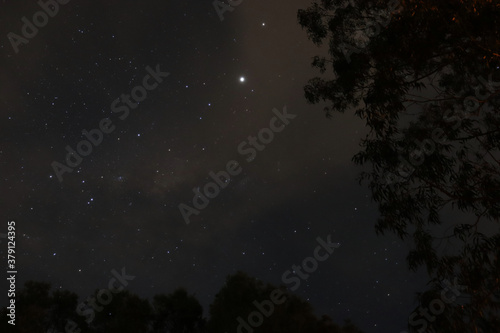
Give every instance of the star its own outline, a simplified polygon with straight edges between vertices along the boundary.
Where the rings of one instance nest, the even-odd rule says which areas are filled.
[[[245,82],[246,78],[245,80],[245,77],[241,76],[239,80],[240,80],[241,83]]]

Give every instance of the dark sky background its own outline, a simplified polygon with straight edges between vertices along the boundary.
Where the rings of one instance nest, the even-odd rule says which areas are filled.
[[[378,213],[368,189],[355,181],[360,170],[351,161],[366,130],[362,121],[348,113],[325,119],[322,106],[306,104],[302,86],[317,73],[310,67],[311,57],[321,52],[309,40],[296,21],[297,9],[308,7],[310,0],[272,1],[244,1],[220,21],[211,1],[69,1],[16,55],[6,35],[10,32],[20,35],[23,15],[30,19],[40,8],[35,1],[2,0],[0,14],[1,48],[0,107],[1,233],[7,233],[7,221],[16,221],[17,241],[18,289],[29,279],[51,282],[54,288],[70,289],[86,299],[96,288],[105,288],[114,268],[136,276],[127,289],[145,298],[184,286],[200,300],[208,316],[208,307],[227,276],[241,270],[264,281],[280,285],[282,273],[312,254],[319,236],[342,244],[295,293],[311,302],[318,315],[327,314],[339,323],[348,318],[366,332],[399,332],[406,328],[407,318],[416,305],[415,292],[425,290],[426,274],[409,272],[405,259],[409,247],[391,235],[375,236],[374,226]],[[243,171],[186,226],[177,206],[182,203],[192,205],[193,189],[209,182],[208,172],[223,170],[230,159],[239,161]],[[60,183],[50,163],[54,161],[64,162],[66,145],[76,148],[83,129],[92,130],[103,117],[112,119],[116,131],[104,135],[103,142],[71,173],[65,173]],[[156,67],[171,74],[123,121],[109,109],[112,102],[142,82],[147,66]],[[238,144],[268,125],[275,108],[281,111],[286,104],[287,112],[298,116],[250,163],[237,150]],[[7,286],[4,281],[1,301],[5,306]],[[5,239],[1,246],[2,260],[6,261]]]

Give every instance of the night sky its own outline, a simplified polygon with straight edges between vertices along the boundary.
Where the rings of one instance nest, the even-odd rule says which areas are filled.
[[[392,235],[376,236],[374,228],[378,213],[366,186],[360,186],[356,179],[361,169],[350,162],[366,132],[363,122],[350,113],[334,115],[331,120],[325,118],[322,105],[307,105],[302,88],[317,72],[310,67],[311,57],[325,51],[316,48],[297,24],[296,10],[310,6],[310,0],[264,1],[244,0],[220,19],[211,1],[68,1],[28,43],[20,43],[16,54],[7,33],[22,35],[23,17],[31,18],[40,8],[36,1],[2,0],[0,14],[1,48],[0,107],[1,233],[7,233],[7,221],[16,221],[17,243],[18,289],[28,280],[50,281],[54,288],[70,289],[86,299],[97,288],[105,288],[113,270],[125,267],[128,274],[136,276],[126,289],[148,299],[158,293],[169,293],[181,285],[196,295],[208,314],[208,307],[228,276],[239,270],[278,286],[283,273],[313,254],[319,236],[342,244],[294,293],[310,301],[318,315],[327,314],[338,323],[349,317],[365,332],[399,332],[405,329],[408,316],[417,304],[415,293],[425,290],[425,272],[409,272],[405,259],[409,247]],[[191,215],[187,225],[178,207],[180,203],[193,207],[193,191],[212,181],[208,173],[226,169],[227,162],[235,160],[242,169],[198,215]],[[54,161],[65,165],[66,145],[76,150],[86,131],[97,129],[103,120],[112,128],[72,172],[64,172],[60,182],[53,167]],[[238,151],[239,145],[269,126],[274,116],[285,111],[296,117],[251,159]],[[150,87],[143,101],[113,113],[112,102],[133,91],[140,97],[144,77],[159,68],[166,76],[145,80]],[[3,283],[2,304],[7,305],[7,283]],[[6,261],[6,240],[1,245],[2,261]],[[119,99],[115,107],[128,105]]]

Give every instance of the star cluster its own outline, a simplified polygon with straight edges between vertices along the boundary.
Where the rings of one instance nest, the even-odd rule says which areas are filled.
[[[316,74],[309,65],[317,51],[296,22],[296,9],[310,4],[302,0],[267,3],[243,2],[221,21],[211,2],[170,2],[149,0],[138,3],[116,1],[67,2],[27,44],[20,45],[17,54],[5,34],[1,40],[0,123],[2,135],[0,149],[2,191],[0,233],[11,219],[18,225],[18,258],[23,281],[31,279],[50,281],[55,287],[73,290],[82,297],[109,280],[110,269],[124,267],[138,278],[129,288],[145,298],[183,285],[197,296],[206,310],[228,274],[241,270],[268,282],[279,284],[282,272],[309,254],[318,236],[330,235],[343,246],[296,292],[311,303],[319,314],[327,314],[339,323],[349,317],[366,332],[394,332],[405,326],[406,317],[414,305],[413,293],[424,279],[407,271],[402,246],[393,236],[376,237],[373,226],[378,214],[366,190],[355,181],[359,170],[350,162],[365,129],[349,115],[337,115],[334,121],[325,120],[321,107],[308,105],[303,96],[303,85]],[[244,170],[186,226],[178,209],[179,204],[192,201],[192,189],[209,182],[209,172],[224,169],[229,160],[239,160]],[[274,110],[285,107],[298,117],[248,164],[238,152],[238,144],[268,125]],[[82,131],[98,128],[102,119],[111,119],[114,131],[102,135],[102,142],[60,181],[52,162],[66,163],[66,146],[75,147],[84,138]],[[147,90],[147,97],[130,108],[128,117],[122,121],[112,107],[114,101],[143,83],[147,67],[158,66],[169,74],[155,89]],[[35,2],[20,3],[6,0],[0,15],[2,30],[21,34],[22,18],[40,10]]]

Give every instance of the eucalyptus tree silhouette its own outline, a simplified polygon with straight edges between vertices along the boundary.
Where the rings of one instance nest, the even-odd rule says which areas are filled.
[[[458,278],[459,284],[466,286],[458,300],[448,305],[438,319],[428,320],[425,325],[408,325],[411,331],[456,332],[460,331],[485,332],[500,331],[500,237],[499,228],[500,206],[500,114],[499,110],[500,74],[500,7],[496,1],[482,0],[405,0],[401,1],[321,0],[298,12],[298,20],[312,42],[319,47],[326,43],[326,56],[315,56],[311,64],[323,75],[311,79],[303,90],[309,103],[326,103],[325,112],[329,118],[336,112],[352,112],[366,122],[369,132],[361,141],[361,151],[353,157],[354,162],[366,167],[359,180],[368,184],[381,215],[375,226],[377,233],[393,232],[413,246],[407,257],[411,270],[425,265],[433,287],[419,299],[425,303],[434,299],[426,296],[441,291],[443,281]]]

